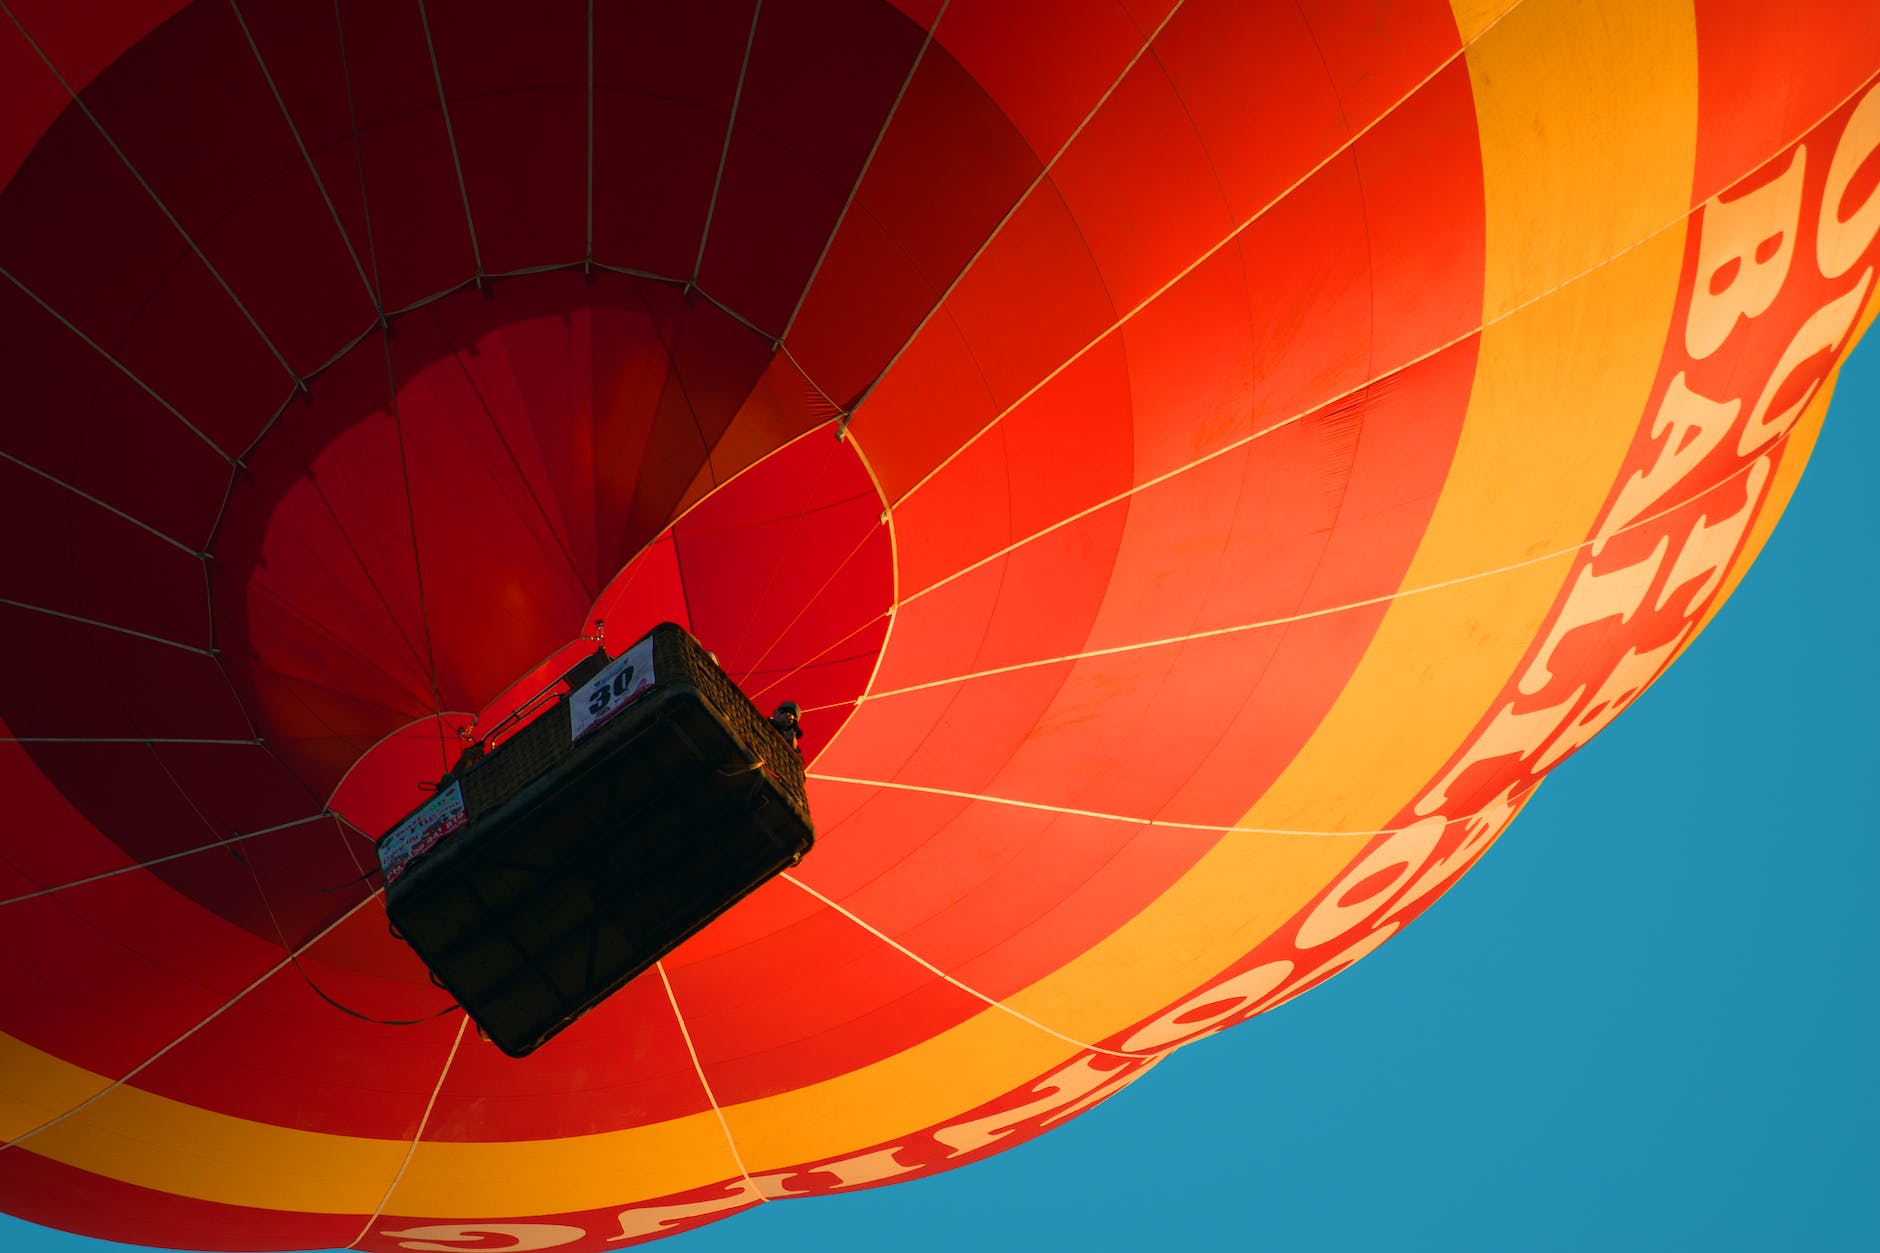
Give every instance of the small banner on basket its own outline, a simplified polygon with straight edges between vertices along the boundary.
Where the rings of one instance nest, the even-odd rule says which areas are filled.
[[[649,638],[638,642],[570,696],[571,739],[576,741],[628,705],[654,682],[653,641]]]
[[[378,842],[377,852],[386,883],[391,883],[417,858],[427,852],[444,837],[466,825],[466,812],[459,784],[454,782],[405,819]]]

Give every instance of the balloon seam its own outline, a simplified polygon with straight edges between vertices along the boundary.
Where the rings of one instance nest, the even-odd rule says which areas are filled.
[[[707,1077],[687,1024],[678,1003],[663,961],[655,965],[686,1049],[702,1088],[720,1127],[730,1154],[748,1190],[764,1201],[770,1199],[754,1182],[736,1143],[725,1114]]]
[[[128,380],[147,395],[226,462],[233,464],[234,459],[182,413],[177,407],[123,363],[110,351],[71,321],[9,270],[0,265],[0,273],[20,291],[100,356]]]
[[[717,200],[720,193],[749,68],[763,0],[755,0],[739,74],[726,124],[725,134],[695,258],[694,270],[687,284],[688,290],[697,289],[707,248]]]
[[[805,777],[819,782],[892,790],[954,798],[1075,817],[1136,825],[1144,827],[1212,834],[1228,834],[1331,838],[1371,838],[1398,834],[1410,827],[1337,831],[1252,827],[1237,825],[1221,825],[1159,819],[1085,809],[941,787],[891,781],[866,779],[811,772]],[[1468,821],[1478,815],[1472,814],[1448,820],[1452,822]]]
[[[459,1026],[440,1072],[422,1112],[417,1128],[396,1173],[386,1189],[373,1213],[366,1219],[358,1234],[344,1248],[354,1250],[371,1232],[371,1228],[384,1214],[397,1187],[405,1176],[420,1144],[443,1086],[458,1054],[469,1020],[465,1017],[459,1021]]]
[[[238,24],[301,156],[302,160],[319,192],[365,291],[375,310],[379,307],[378,297],[327,188],[288,109],[286,102],[262,54],[237,0],[228,0]]]
[[[86,103],[4,0],[0,0],[0,11],[4,11],[23,38],[130,174],[240,313],[289,377],[299,386],[305,386],[303,381],[214,264],[134,164]]]
[[[479,241],[458,146],[455,141],[454,130],[431,29],[425,0],[418,0],[417,7],[438,97],[445,132],[461,197],[476,275],[476,286],[481,290],[485,277]]]
[[[987,1005],[1078,1049],[1115,1057],[1136,1060],[1160,1056],[1153,1053],[1134,1053],[1110,1049],[1083,1041],[1052,1028],[1000,1000],[970,986],[900,943],[840,904],[785,870],[778,877],[791,883],[939,978]]]
[[[838,234],[845,222],[852,206],[879,150],[934,39],[936,31],[952,0],[944,0],[924,33],[923,39],[862,163],[814,264],[800,291],[796,302],[775,342],[779,345],[789,336]]]
[[[79,1114],[130,1081],[184,1043],[292,963],[299,956],[346,922],[368,902],[382,893],[375,888],[366,898],[350,907],[336,919],[289,953],[183,1033],[130,1070],[72,1108],[41,1123],[9,1141],[0,1144],[0,1152],[4,1152]]]

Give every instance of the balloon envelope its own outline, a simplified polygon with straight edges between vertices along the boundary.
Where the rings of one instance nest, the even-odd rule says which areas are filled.
[[[1308,990],[1400,931],[1494,841],[1549,770],[1628,706],[1704,625],[1759,548],[1801,472],[1839,360],[1873,314],[1880,249],[1880,13],[1864,3],[1308,3],[799,0],[520,5],[287,0],[73,6],[9,0],[0,145],[0,519],[0,796],[0,1199],[14,1214],[123,1241],[206,1248],[603,1249],[675,1232],[764,1202],[911,1179],[997,1153],[1108,1097],[1177,1048]],[[370,845],[457,753],[591,649],[670,618],[691,628],[759,703],[802,705],[817,850],[525,1062],[479,1041],[385,925]]]

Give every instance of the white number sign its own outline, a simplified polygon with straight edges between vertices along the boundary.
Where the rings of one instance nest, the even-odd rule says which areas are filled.
[[[654,682],[653,640],[645,638],[614,660],[571,696],[571,738],[576,741],[628,705]]]

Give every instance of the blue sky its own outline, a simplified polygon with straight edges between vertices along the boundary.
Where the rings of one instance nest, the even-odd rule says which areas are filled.
[[[1067,1245],[1102,1251],[1219,1242],[1242,1248],[1339,1250],[1828,1249],[1872,1247],[1880,1228],[1880,1079],[1873,893],[1880,883],[1880,825],[1865,806],[1877,748],[1871,617],[1877,604],[1869,469],[1880,462],[1880,346],[1873,337],[1845,368],[1835,407],[1794,504],[1735,599],[1660,684],[1555,776],[1481,864],[1405,934],[1307,997],[1186,1050],[1107,1104],[1012,1152],[926,1182],[767,1207],[659,1246],[680,1253],[746,1250],[1022,1248]],[[0,1248],[10,1253],[95,1253],[120,1247],[0,1220]]]

